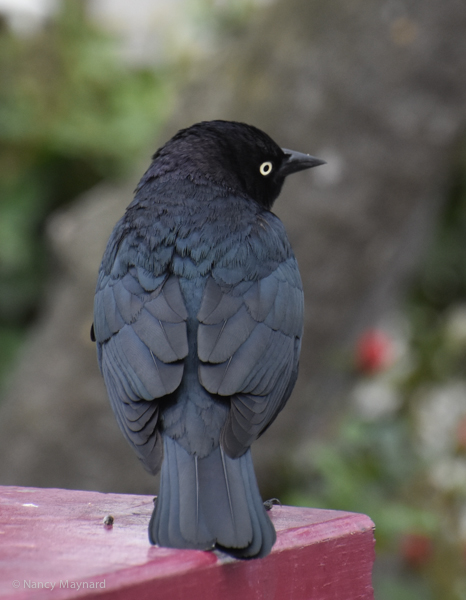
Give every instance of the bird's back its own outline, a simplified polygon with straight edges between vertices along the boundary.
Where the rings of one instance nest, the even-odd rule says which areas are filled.
[[[287,174],[322,162],[307,155],[282,150],[265,134],[244,124],[215,122],[199,124],[178,134],[154,155],[154,160],[138,186],[135,197],[111,235],[100,268],[95,298],[94,329],[99,361],[113,409],[123,433],[147,469],[154,473],[161,469],[160,492],[149,528],[150,541],[168,547],[208,549],[218,546],[239,557],[266,556],[275,542],[275,532],[262,503],[251,460],[250,445],[267,429],[284,406],[296,381],[303,325],[303,295],[299,270],[281,221],[269,210]]]

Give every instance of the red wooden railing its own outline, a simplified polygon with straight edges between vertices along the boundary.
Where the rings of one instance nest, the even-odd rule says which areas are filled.
[[[263,559],[238,561],[219,553],[168,549],[150,546],[147,537],[147,525],[153,506],[151,497],[53,489],[0,487],[0,599],[29,600],[83,598],[87,600],[134,600],[157,599],[182,600],[279,600],[372,600],[371,572],[374,558],[373,522],[364,515],[335,511],[288,507],[273,507],[270,514],[279,536],[271,554]],[[104,526],[103,521],[108,514],[114,517],[113,527]]]

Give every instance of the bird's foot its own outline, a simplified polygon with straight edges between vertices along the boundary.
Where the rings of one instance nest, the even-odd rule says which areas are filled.
[[[267,511],[271,510],[274,505],[282,506],[280,505],[282,505],[279,499],[275,498],[271,498],[263,502],[264,507],[266,510]]]

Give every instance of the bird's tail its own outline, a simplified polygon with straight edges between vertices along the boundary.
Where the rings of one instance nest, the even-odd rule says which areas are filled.
[[[263,557],[269,553],[276,539],[275,530],[265,510],[257,485],[250,450],[240,457],[233,459],[226,455],[220,446],[202,459],[190,454],[173,439],[164,435],[164,457],[161,474],[160,491],[149,526],[149,536],[151,543],[166,547],[210,550],[216,546],[237,557]]]

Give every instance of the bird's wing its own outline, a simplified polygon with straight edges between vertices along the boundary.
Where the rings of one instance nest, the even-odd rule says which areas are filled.
[[[183,373],[183,360],[188,354],[186,323],[187,314],[177,277],[167,274],[155,277],[140,267],[131,267],[123,277],[100,276],[94,306],[94,330],[98,348],[99,363],[107,388],[111,404],[122,431],[148,470],[157,472],[161,458],[161,444],[157,444],[158,403],[154,400],[170,394],[180,385]]]
[[[222,435],[222,443],[227,453],[233,457],[242,455],[250,445],[271,423],[287,401],[296,380],[303,325],[303,296],[301,280],[295,258],[291,256],[279,265],[268,275],[255,281],[241,281],[235,285],[224,286],[211,276],[207,283],[198,316],[199,324],[198,333],[199,377],[202,385],[211,393],[231,397],[231,411]]]

